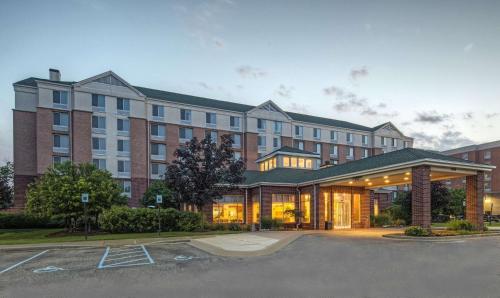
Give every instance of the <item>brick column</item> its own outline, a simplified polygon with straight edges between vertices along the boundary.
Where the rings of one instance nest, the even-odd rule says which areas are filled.
[[[483,221],[483,210],[484,172],[478,172],[477,175],[471,176],[466,176],[466,212],[465,216],[467,220],[471,222],[477,230],[482,230],[484,226]]]
[[[361,203],[360,207],[361,217],[361,226],[364,228],[369,228],[370,226],[370,205],[374,198],[374,192],[375,191],[366,189],[362,192],[361,197]]]
[[[431,226],[431,194],[430,171],[430,166],[420,166],[412,168],[412,226],[419,226],[430,230]]]
[[[131,176],[131,188],[132,192],[131,197],[128,203],[129,207],[138,207],[142,204],[140,202],[143,195],[146,191],[148,187],[148,152],[147,148],[148,144],[148,136],[147,121],[144,119],[130,117],[130,144]]]
[[[317,192],[318,196],[317,203],[317,210],[318,214],[317,219],[318,217],[317,229],[321,230],[325,230],[325,203],[325,199],[324,195],[325,193],[329,193],[329,188],[323,188],[323,189],[318,185],[316,185]]]

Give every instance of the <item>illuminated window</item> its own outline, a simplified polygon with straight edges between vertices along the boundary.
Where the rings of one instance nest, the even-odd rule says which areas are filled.
[[[283,157],[283,166],[286,167],[290,167],[290,158],[288,157]]]
[[[264,163],[261,162],[259,165],[259,167],[260,171],[264,171],[265,170],[264,167]]]
[[[288,194],[272,194],[272,218],[275,219],[280,220],[285,223],[291,223],[295,222],[295,217],[294,213],[295,207],[295,196]]]
[[[289,158],[291,159],[291,167],[293,168],[297,168],[297,159],[298,158],[294,157]]]
[[[305,166],[305,160],[303,158],[299,158],[298,161],[298,167],[300,168],[304,168]]]
[[[374,199],[374,216],[378,216],[379,214],[379,210],[378,199]]]
[[[213,205],[213,221],[219,223],[243,223],[243,196],[224,196],[221,200],[216,201]]]
[[[311,159],[307,159],[306,162],[306,168],[311,169],[312,167],[312,160]]]
[[[257,197],[254,197],[253,199],[254,201],[252,207],[252,217],[253,223],[259,223],[260,217],[260,204]]]
[[[330,212],[330,194],[329,192],[325,192],[324,195],[324,215],[325,221],[331,221],[331,218],[329,217],[331,213]]]
[[[360,212],[361,208],[360,203],[361,205],[360,198],[360,194],[354,194],[353,197],[353,204],[352,215],[352,219],[354,223],[361,223],[361,216]]]
[[[300,209],[302,213],[302,222],[305,223],[310,223],[311,219],[310,214],[311,216],[310,207],[310,202],[311,198],[310,194],[302,194],[300,198]]]

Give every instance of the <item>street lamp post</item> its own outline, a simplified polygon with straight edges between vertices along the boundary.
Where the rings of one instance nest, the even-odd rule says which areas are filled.
[[[156,195],[156,201],[158,209],[158,237],[160,237],[161,227],[161,214],[160,210],[162,202],[162,195]]]

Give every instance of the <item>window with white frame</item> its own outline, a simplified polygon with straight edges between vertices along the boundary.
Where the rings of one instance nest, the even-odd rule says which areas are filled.
[[[464,160],[468,160],[468,153],[463,153],[462,156],[463,161]]]
[[[187,109],[180,109],[180,118],[182,123],[191,123],[191,110]]]
[[[166,139],[165,138],[165,134],[166,128],[165,124],[160,124],[154,123],[152,124],[151,125],[151,135],[153,139],[162,140]]]
[[[151,158],[157,160],[165,160],[166,156],[166,145],[164,144],[156,143],[152,143],[151,146],[150,151],[151,149]]]
[[[217,144],[218,140],[218,135],[217,131],[213,130],[209,130],[208,132],[207,130],[205,134],[206,138],[210,137],[210,141]]]
[[[387,145],[386,142],[386,138],[382,136],[380,137],[381,139],[381,144],[382,146],[386,146]]]
[[[362,150],[362,158],[367,158],[369,155],[369,150],[365,148]]]
[[[117,121],[117,128],[118,134],[123,135],[128,135],[130,130],[130,123],[129,119],[124,119],[118,118]]]
[[[130,110],[130,103],[129,99],[121,98],[117,98],[117,110],[120,114],[120,112],[128,113]]]
[[[162,176],[165,174],[166,170],[166,165],[162,163],[152,163],[151,166],[151,174],[154,176]]]
[[[302,141],[294,140],[294,147],[301,150],[304,150],[304,142]]]
[[[295,131],[294,135],[296,136],[294,137],[301,137],[299,138],[303,137],[303,131],[304,127],[302,126],[295,125],[294,131]]]
[[[68,131],[69,121],[69,114],[66,112],[54,112],[53,115],[53,129],[56,130]]]
[[[233,134],[232,137],[233,144],[232,145],[233,148],[241,148],[241,135],[239,134]]]
[[[240,128],[240,117],[234,116],[230,116],[230,128],[234,130],[239,130]]]
[[[69,157],[65,156],[53,156],[53,165],[61,164],[65,162],[70,160]]]
[[[126,160],[118,160],[117,167],[118,174],[124,176],[129,176],[130,174],[130,161]]]
[[[241,154],[242,153],[238,151],[234,151],[233,154],[234,161],[235,160],[240,160],[242,158]]]
[[[348,147],[347,154],[347,159],[354,159],[354,148],[352,147]]]
[[[403,146],[404,144],[404,148],[409,148],[409,142],[408,141],[404,141]]]
[[[266,120],[262,119],[257,119],[257,129],[260,131],[265,131],[266,127]]]
[[[391,141],[391,146],[393,147],[397,147],[398,143],[397,139],[396,138],[392,138]]]
[[[362,144],[364,145],[368,145],[368,136],[366,135],[362,135]]]
[[[265,151],[266,143],[266,136],[258,136],[257,139],[257,144],[259,148],[260,149],[264,149]]]
[[[129,180],[120,180],[120,185],[122,193],[123,194],[126,196],[130,197],[131,195],[131,181]]]
[[[100,153],[104,153],[106,150],[106,140],[105,138],[93,137],[92,140],[92,148],[94,152],[95,153],[99,154]]]
[[[69,139],[68,135],[59,135],[55,134],[57,135],[53,135],[53,150],[54,152],[65,153],[69,152]]]
[[[321,154],[321,143],[315,143],[314,147],[315,151],[313,152],[320,154]]]
[[[273,148],[276,149],[281,147],[281,138],[279,137],[273,137]]]
[[[105,97],[104,95],[96,94],[92,94],[92,106],[94,111],[105,111]]]
[[[484,159],[487,160],[491,159],[491,151],[485,151],[484,154]]]
[[[330,131],[330,137],[331,141],[338,141],[338,131]]]
[[[353,141],[353,134],[351,133],[346,133],[346,140],[348,143],[352,143]]]
[[[164,106],[158,105],[152,105],[152,115],[153,117],[158,119],[160,118],[164,118]]]
[[[276,134],[281,134],[282,132],[282,121],[273,121],[273,133]]]
[[[54,107],[65,108],[67,108],[68,104],[68,92],[66,91],[53,90],[53,103]]]
[[[193,137],[193,132],[192,128],[181,127],[180,129],[179,127],[179,137],[181,141],[188,141],[192,139]]]
[[[106,117],[104,116],[99,116],[93,115],[92,118],[92,132],[95,133],[105,133],[106,129]]]
[[[313,138],[316,139],[320,139],[321,137],[321,129],[319,128],[313,128]]]
[[[206,122],[207,126],[213,127],[216,126],[217,119],[216,114],[216,113],[211,112],[207,112],[206,115]]]
[[[100,159],[94,158],[92,161],[93,165],[98,169],[102,170],[106,170],[106,159]]]
[[[117,147],[118,155],[122,156],[126,156],[130,155],[130,141],[128,140],[119,139],[118,141],[117,139]]]
[[[338,155],[338,145],[330,145],[330,156],[333,157],[337,157]]]

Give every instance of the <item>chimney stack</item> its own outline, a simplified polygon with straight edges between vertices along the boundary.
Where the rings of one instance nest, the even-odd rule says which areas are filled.
[[[53,81],[60,81],[61,79],[61,75],[59,70],[55,69],[49,69],[49,79]]]

